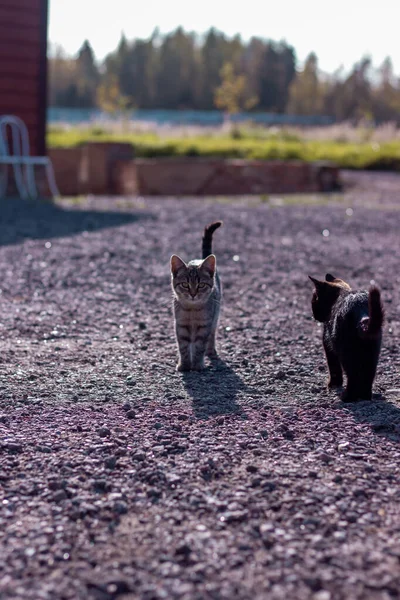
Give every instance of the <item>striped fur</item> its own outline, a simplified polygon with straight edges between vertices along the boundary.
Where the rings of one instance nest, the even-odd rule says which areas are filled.
[[[222,297],[221,283],[216,267],[216,258],[212,251],[212,233],[223,223],[217,222],[206,227],[202,243],[203,259],[190,261],[186,263],[176,255],[171,256],[171,280],[174,297],[174,306],[175,330],[179,353],[178,371],[202,370],[205,366],[205,356],[212,358],[217,356],[215,345],[215,341]]]

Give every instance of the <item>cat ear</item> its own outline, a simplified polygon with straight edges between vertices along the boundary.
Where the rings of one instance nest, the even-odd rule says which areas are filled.
[[[211,276],[214,276],[216,268],[216,259],[215,255],[211,254],[206,258],[203,261],[200,268],[203,270],[207,271]]]
[[[350,286],[344,281],[340,279],[335,277],[329,273],[325,275],[325,280],[330,283],[334,283],[335,285],[347,290],[351,290]]]
[[[325,282],[323,281],[318,280],[310,276],[308,276],[310,280],[314,283],[314,285],[317,290],[323,288],[321,287],[325,287]]]
[[[187,267],[186,263],[178,256],[176,255],[172,255],[170,260],[171,274],[175,276],[179,270],[184,269],[188,268]]]

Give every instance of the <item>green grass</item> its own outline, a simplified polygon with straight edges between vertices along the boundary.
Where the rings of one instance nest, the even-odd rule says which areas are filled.
[[[268,135],[258,135],[253,132],[234,130],[231,135],[200,135],[193,137],[168,137],[160,136],[155,133],[121,133],[108,131],[99,127],[83,129],[73,128],[66,130],[52,127],[48,130],[47,139],[49,147],[74,147],[89,141],[107,141],[130,142],[134,147],[136,157],[178,157],[182,156],[226,158],[237,158],[263,160],[277,160],[332,161],[342,168],[357,169],[376,169],[400,171],[400,141],[387,142],[380,144],[363,142],[359,143],[329,140],[307,141],[285,133]]]

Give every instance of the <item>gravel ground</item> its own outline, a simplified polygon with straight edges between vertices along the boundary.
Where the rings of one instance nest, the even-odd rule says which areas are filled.
[[[400,312],[399,175],[343,173],[348,192],[342,197],[293,199],[223,199],[88,199],[34,207],[15,201],[2,202],[0,229],[0,597],[30,600],[286,599],[342,600],[400,598],[400,395],[399,364]],[[319,278],[329,271],[362,288],[374,279],[382,288],[387,318],[373,401],[344,405],[336,394],[325,389],[327,371],[322,350],[320,326],[311,318],[309,273]],[[198,257],[203,226],[221,217],[225,226],[215,234],[215,247],[225,293],[219,336],[220,362],[199,374],[177,374],[168,267],[172,252],[188,258]]]

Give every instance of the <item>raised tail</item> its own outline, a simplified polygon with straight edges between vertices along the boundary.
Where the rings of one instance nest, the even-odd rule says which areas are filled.
[[[202,259],[204,259],[212,253],[212,238],[214,231],[222,225],[222,221],[217,221],[212,223],[205,228],[204,233],[202,240]]]
[[[369,290],[368,303],[368,310],[369,316],[362,319],[359,325],[360,335],[364,338],[371,339],[376,338],[380,335],[384,321],[384,311],[379,288],[373,285]]]

